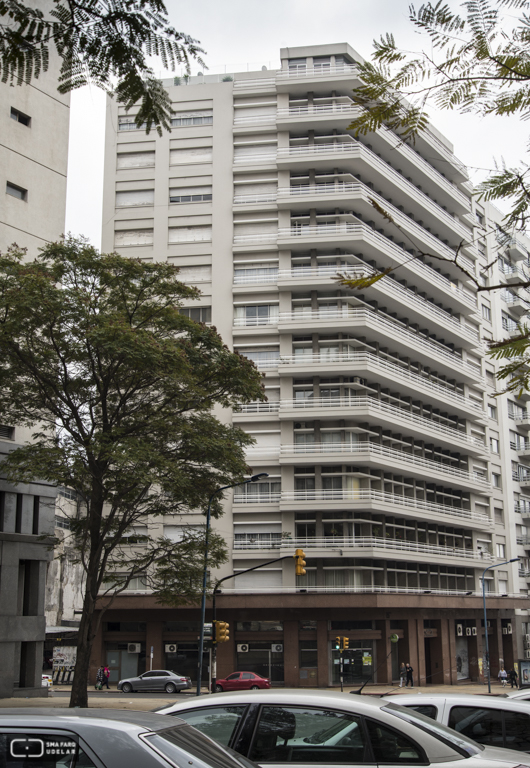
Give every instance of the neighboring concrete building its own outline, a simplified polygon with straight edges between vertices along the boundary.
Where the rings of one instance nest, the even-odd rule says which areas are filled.
[[[59,238],[64,232],[69,115],[69,98],[57,92],[58,64],[52,59],[49,71],[31,84],[19,87],[0,83],[0,194],[2,198],[0,209],[0,251],[4,251],[13,243],[28,249],[27,259],[33,258],[41,246]],[[55,488],[41,482],[12,486],[0,478],[0,652],[2,660],[0,667],[0,697],[42,695],[41,678],[45,628],[44,608],[46,568],[53,555],[48,544],[38,537],[54,531]],[[31,430],[2,423],[0,427],[0,462],[7,453],[31,438]]]
[[[359,55],[345,43],[281,50],[281,70],[202,76],[166,82],[175,110],[172,134],[148,135],[112,100],[108,105],[105,171],[103,249],[146,260],[167,260],[181,268],[182,279],[202,289],[202,299],[185,311],[216,326],[227,343],[252,359],[264,374],[269,403],[247,405],[230,417],[257,440],[247,457],[254,472],[268,472],[268,480],[237,490],[216,526],[230,546],[230,561],[219,573],[220,577],[304,548],[308,574],[297,580],[289,558],[222,586],[217,615],[231,624],[231,641],[219,648],[219,677],[238,668],[257,670],[288,686],[331,685],[338,683],[337,634],[349,637],[346,670],[351,682],[369,676],[382,683],[397,679],[400,661],[411,661],[420,684],[482,679],[484,644],[481,582],[482,570],[522,553],[527,539],[520,512],[530,508],[519,482],[516,511],[513,505],[507,428],[520,434],[512,459],[525,463],[527,418],[518,402],[495,398],[494,364],[485,358],[484,335],[501,335],[501,308],[510,319],[523,301],[481,296],[452,261],[461,242],[460,263],[477,276],[499,248],[488,228],[487,213],[474,205],[467,173],[448,140],[432,128],[410,146],[387,129],[357,140],[347,128],[357,110],[351,98]],[[94,665],[107,659],[114,679],[142,668],[152,647],[155,666],[195,674],[199,615],[197,609],[163,609],[137,584],[117,599],[105,617],[94,650]],[[529,586],[512,563],[486,573],[492,673],[524,656]],[[373,267],[399,267],[392,276],[359,293],[339,287],[336,273],[358,275]],[[178,536],[173,522],[153,521],[152,531]],[[505,253],[528,260],[527,246],[511,245]],[[380,213],[387,210],[399,228]]]

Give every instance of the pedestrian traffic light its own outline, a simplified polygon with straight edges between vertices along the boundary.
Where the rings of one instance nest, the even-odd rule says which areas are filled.
[[[296,576],[301,576],[306,574],[305,566],[306,564],[304,551],[301,549],[296,549],[294,557],[295,561],[295,572]]]
[[[335,649],[337,650],[341,650],[341,637],[339,636],[338,635],[335,639]]]
[[[219,643],[229,642],[229,623],[222,621],[215,621],[215,633],[214,642]]]
[[[342,637],[343,650],[345,650],[349,649],[349,638],[345,637]]]

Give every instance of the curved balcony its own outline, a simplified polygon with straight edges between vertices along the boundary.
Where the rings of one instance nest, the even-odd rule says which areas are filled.
[[[413,553],[420,556],[432,558],[439,562],[445,560],[462,559],[481,562],[493,562],[493,556],[489,553],[477,550],[429,544],[405,540],[376,537],[336,537],[315,538],[311,537],[295,538],[273,542],[253,542],[249,535],[248,541],[240,540],[234,543],[234,550],[258,551],[265,549],[286,549],[301,548],[309,550],[322,550],[322,555],[333,553],[328,550],[342,550],[346,556],[353,557],[357,554],[367,557],[381,557],[384,553],[388,557],[395,557],[400,554],[409,555]],[[320,556],[315,552],[311,552],[311,557]],[[371,550],[368,553],[362,550]]]
[[[492,491],[487,477],[434,460],[372,442],[348,442],[315,443],[260,447],[251,447],[246,449],[246,457],[250,464],[257,461],[279,460],[280,464],[298,464],[352,462],[369,464],[387,471],[391,469],[401,474],[416,475],[424,479],[460,486],[480,492]]]

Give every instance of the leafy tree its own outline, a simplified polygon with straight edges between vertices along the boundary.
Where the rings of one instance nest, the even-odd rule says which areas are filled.
[[[33,441],[11,452],[1,470],[17,482],[39,478],[75,490],[80,510],[72,515],[73,538],[86,576],[71,706],[87,706],[87,682],[96,602],[105,591],[102,607],[135,576],[145,574],[162,601],[192,600],[200,593],[204,538],[202,530],[187,529],[183,541],[176,544],[165,539],[124,544],[133,524],[153,516],[170,515],[205,508],[211,494],[221,486],[240,481],[247,472],[243,448],[253,441],[240,428],[223,424],[212,412],[213,406],[228,407],[264,397],[261,377],[250,360],[228,350],[214,328],[193,322],[178,311],[183,300],[197,299],[198,291],[179,282],[178,269],[165,263],[147,263],[113,254],[99,254],[84,241],[71,239],[46,246],[33,262],[24,262],[24,253],[13,249],[0,257],[0,407],[8,423],[34,428]],[[211,562],[214,566],[224,559],[224,546],[214,537]],[[221,514],[220,500],[213,499],[212,514]]]
[[[91,83],[112,94],[129,109],[137,104],[136,119],[139,125],[145,123],[148,133],[153,125],[161,135],[163,127],[170,130],[171,103],[167,93],[147,62],[147,56],[158,56],[164,67],[174,70],[177,64],[183,64],[189,73],[190,59],[195,59],[204,68],[198,41],[178,31],[168,24],[166,7],[161,0],[49,0],[43,8],[31,7],[23,0],[0,0],[0,78],[3,83],[28,83],[47,70],[51,54],[56,53],[62,59],[58,89],[62,94]]]

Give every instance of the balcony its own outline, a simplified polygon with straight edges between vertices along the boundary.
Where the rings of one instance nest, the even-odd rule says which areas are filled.
[[[335,350],[326,353],[297,356],[283,356],[276,362],[279,372],[285,371],[289,376],[304,372],[317,372],[321,369],[326,371],[326,375],[347,374],[372,375],[387,386],[397,386],[402,394],[417,396],[420,391],[432,399],[450,404],[454,410],[465,417],[471,413],[476,418],[484,417],[483,407],[470,398],[463,396],[448,384],[444,384],[440,378],[431,377],[428,373],[421,374],[410,370],[406,363],[399,364],[369,352],[357,352],[353,351],[341,352]]]
[[[521,316],[525,314],[529,311],[530,307],[530,303],[529,299],[524,298],[519,295],[509,296],[505,294],[501,295],[502,300],[506,303],[511,311],[516,315]]]
[[[406,554],[413,553],[420,556],[433,558],[437,561],[445,559],[464,559],[482,562],[490,562],[494,559],[492,555],[483,551],[436,545],[398,539],[393,539],[377,537],[336,537],[317,538],[309,537],[278,540],[274,544],[263,542],[253,542],[250,536],[247,541],[239,541],[234,544],[234,550],[243,549],[252,551],[275,548],[291,550],[295,548],[322,550],[347,550],[347,556],[354,557],[356,552],[367,557],[378,557],[385,553],[387,557],[396,555],[400,553]],[[318,556],[317,552],[312,554],[313,557]],[[372,550],[367,553],[361,550]]]
[[[520,267],[516,266],[508,267],[510,266],[505,266],[500,268],[500,272],[504,277],[507,283],[514,283],[523,281],[525,282],[529,280],[529,275]]]
[[[486,476],[434,460],[372,442],[346,442],[313,443],[260,447],[252,447],[245,449],[248,462],[256,461],[279,460],[280,464],[336,463],[345,462],[367,463],[387,471],[391,469],[401,473],[420,476],[424,480],[426,475],[430,480],[472,488],[478,492],[491,491],[491,486]]]

